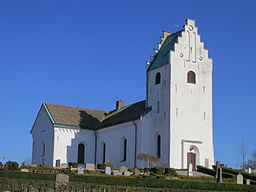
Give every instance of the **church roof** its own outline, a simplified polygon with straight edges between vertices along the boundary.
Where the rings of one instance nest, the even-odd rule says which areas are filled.
[[[84,108],[76,107],[61,105],[51,104],[45,103],[44,105],[49,114],[53,120],[54,123],[57,124],[78,127],[84,129],[91,129],[93,130],[100,129],[111,126],[126,122],[135,120],[139,118],[149,110],[145,106],[145,100],[136,103],[125,106],[118,110],[108,111],[90,109]]]
[[[147,71],[150,71],[162,66],[163,66],[169,63],[168,57],[168,53],[173,50],[174,50],[175,43],[177,43],[179,35],[180,37],[181,35],[182,30],[168,36],[161,46],[151,63]]]

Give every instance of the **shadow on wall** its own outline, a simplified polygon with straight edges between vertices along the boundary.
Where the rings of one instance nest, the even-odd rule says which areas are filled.
[[[102,113],[95,111],[90,112],[83,111],[79,111],[80,120],[79,121],[79,125],[80,129],[68,130],[68,131],[72,132],[68,134],[73,134],[72,137],[70,146],[67,146],[67,163],[77,163],[81,164],[90,163],[94,163],[95,155],[95,137],[94,132],[95,128],[99,125],[100,121],[100,116],[105,115],[101,112]]]

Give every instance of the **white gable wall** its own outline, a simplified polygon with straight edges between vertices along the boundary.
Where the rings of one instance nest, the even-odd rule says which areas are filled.
[[[42,106],[39,112],[31,132],[33,139],[32,160],[32,164],[44,164],[45,166],[52,167],[53,165],[53,138],[54,140],[53,133],[53,124],[47,113],[45,109],[42,104]]]

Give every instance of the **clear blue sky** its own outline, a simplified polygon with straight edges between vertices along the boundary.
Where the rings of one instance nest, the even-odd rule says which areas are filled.
[[[216,0],[212,1],[198,0],[173,1],[169,0],[96,0],[92,1],[62,0],[0,0],[0,7],[0,132],[0,154],[5,155],[7,160],[21,161],[31,156],[32,144],[32,138],[29,132],[42,102],[109,110],[114,109],[116,100],[123,99],[127,104],[145,99],[145,64],[159,40],[162,30],[174,32],[180,29],[184,24],[186,18],[195,19],[201,36],[210,55],[213,60],[214,137],[215,159],[235,168],[240,161],[239,146],[243,139],[248,147],[248,158],[256,147],[256,127],[255,123],[256,115],[256,83],[255,78],[256,64],[255,60],[256,52],[256,0]],[[179,24],[180,28],[175,28],[174,24]]]

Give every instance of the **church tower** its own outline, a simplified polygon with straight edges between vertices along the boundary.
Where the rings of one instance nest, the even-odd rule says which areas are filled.
[[[204,44],[198,34],[198,29],[195,25],[195,21],[188,19],[183,29],[173,34],[164,31],[157,50],[155,50],[155,54],[147,65],[147,94],[146,103],[147,107],[151,107],[150,130],[154,136],[156,146],[154,152],[160,159],[159,165],[184,169],[191,163],[194,167],[197,165],[202,165],[210,168],[214,161],[212,126],[212,60],[208,56],[208,51],[204,48]]]

